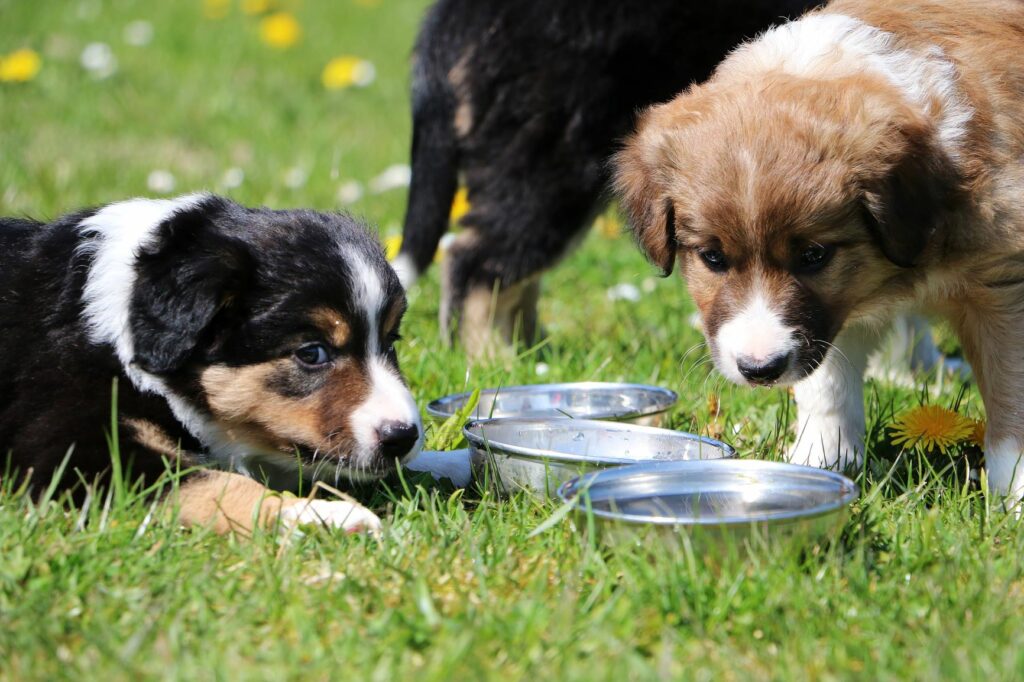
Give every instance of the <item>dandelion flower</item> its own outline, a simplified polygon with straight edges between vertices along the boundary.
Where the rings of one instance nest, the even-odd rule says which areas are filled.
[[[207,19],[216,20],[225,18],[230,12],[231,0],[203,0],[203,14]]]
[[[97,79],[105,79],[116,73],[118,66],[117,58],[108,44],[100,42],[94,42],[86,45],[80,56],[80,63],[82,67]]]
[[[618,218],[608,215],[604,215],[597,218],[594,225],[602,236],[609,239],[616,239],[622,236],[623,228],[622,224]]]
[[[463,187],[458,190],[453,200],[450,213],[450,221],[457,222],[468,213],[471,207],[468,197],[468,190]]]
[[[395,164],[387,168],[377,176],[370,180],[369,187],[372,192],[377,194],[400,188],[408,187],[411,179],[411,168],[405,164]]]
[[[962,416],[954,411],[940,406],[926,405],[909,410],[900,415],[891,429],[893,445],[916,447],[926,451],[937,449],[944,454],[949,448],[971,436],[975,426],[971,420]]]
[[[394,235],[386,238],[384,242],[386,258],[389,261],[393,260],[398,254],[400,250],[402,242],[402,237],[398,235]]]
[[[976,419],[971,421],[972,431],[969,439],[972,443],[980,448],[984,448],[987,425],[985,419]]]
[[[0,82],[25,82],[33,80],[41,69],[41,60],[38,54],[33,50],[25,48],[11,53],[5,57],[0,57]]]
[[[261,37],[264,43],[274,48],[281,49],[286,49],[297,43],[301,36],[301,27],[298,21],[292,14],[285,12],[278,12],[268,16],[261,21],[260,28]]]
[[[269,12],[272,8],[272,3],[268,0],[242,0],[241,7],[243,12],[248,15],[260,15]]]
[[[338,187],[337,194],[337,200],[342,204],[348,205],[356,202],[363,196],[364,192],[362,184],[354,180],[350,180],[343,183]]]
[[[168,194],[174,191],[176,183],[175,177],[171,172],[163,169],[155,169],[147,177],[147,186],[150,191],[161,194]]]
[[[353,87],[364,87],[372,83],[376,76],[376,70],[372,62],[353,56],[341,56],[333,59],[326,65],[322,73],[321,78],[324,87],[329,90],[335,90]]]

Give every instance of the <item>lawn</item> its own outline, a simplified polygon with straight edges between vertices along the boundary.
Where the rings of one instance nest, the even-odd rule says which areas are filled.
[[[270,534],[230,539],[178,528],[170,514],[130,495],[95,499],[86,508],[32,501],[6,488],[0,500],[0,679],[424,679],[905,679],[1013,679],[1024,670],[1024,627],[1015,621],[1024,610],[1024,530],[969,480],[964,447],[926,455],[893,447],[890,428],[896,415],[921,403],[956,406],[964,416],[983,416],[976,390],[923,377],[916,388],[869,384],[870,453],[859,479],[864,493],[836,543],[799,550],[768,545],[746,558],[711,561],[653,546],[642,552],[607,552],[583,525],[564,521],[531,536],[558,508],[521,495],[504,501],[475,490],[453,491],[424,476],[392,480],[362,495],[386,520],[381,540],[316,532],[287,544]],[[387,236],[397,234],[405,203],[404,187],[380,191],[380,174],[407,161],[409,52],[426,0],[259,1],[0,0],[0,56],[28,47],[42,56],[39,73],[24,83],[0,83],[0,212],[46,218],[74,208],[133,196],[212,189],[245,203],[349,210]],[[549,341],[511,361],[474,365],[437,343],[437,269],[412,291],[400,359],[421,405],[445,393],[499,384],[585,379],[655,383],[678,390],[682,399],[669,417],[672,427],[722,434],[745,457],[778,458],[791,434],[793,406],[786,392],[732,388],[709,368],[682,281],[657,278],[608,213],[604,224],[546,280],[542,314]],[[377,76],[368,86],[329,90],[321,82],[325,64],[346,54],[370,61]],[[282,25],[268,37],[296,41],[287,48],[267,45],[260,26],[268,3],[292,12],[302,32],[295,37]],[[612,300],[610,288],[632,284],[639,301]],[[433,447],[456,446],[434,435]]]

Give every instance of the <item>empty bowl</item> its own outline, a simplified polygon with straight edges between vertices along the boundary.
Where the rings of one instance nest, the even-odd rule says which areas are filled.
[[[578,514],[591,515],[597,525],[617,539],[631,541],[652,531],[663,541],[678,537],[680,533],[699,538],[748,536],[752,531],[764,536],[778,535],[821,536],[837,530],[845,520],[848,507],[859,495],[858,487],[852,480],[838,473],[805,466],[758,460],[721,459],[713,461],[681,461],[648,463],[599,471],[570,480],[557,493],[563,501],[576,501]]]
[[[520,417],[525,418],[552,418],[563,417],[634,422],[652,425],[659,423],[663,415],[678,399],[677,393],[659,387],[625,383],[579,382],[573,383],[526,385],[481,390],[477,405],[470,416],[475,419]],[[434,419],[447,419],[464,407],[472,394],[462,393],[441,398],[428,404],[426,411]]]
[[[464,435],[469,443],[476,477],[487,476],[507,492],[525,489],[543,496],[552,496],[564,481],[590,471],[645,462],[728,458],[736,455],[731,447],[722,442],[688,433],[632,424],[593,420],[509,418],[471,421],[464,428]]]

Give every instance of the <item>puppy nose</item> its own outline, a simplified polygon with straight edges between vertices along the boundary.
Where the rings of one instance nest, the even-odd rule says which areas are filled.
[[[381,454],[388,458],[402,458],[410,452],[418,440],[419,432],[416,424],[391,421],[383,424],[377,431]]]
[[[779,379],[789,366],[790,356],[787,352],[764,359],[755,359],[748,356],[741,356],[737,358],[737,367],[742,376],[752,383],[765,385],[773,383]]]

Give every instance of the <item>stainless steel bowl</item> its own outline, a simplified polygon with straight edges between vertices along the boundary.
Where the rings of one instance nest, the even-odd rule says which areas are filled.
[[[697,540],[779,535],[805,537],[825,535],[838,529],[845,520],[848,505],[858,497],[860,491],[852,480],[837,473],[805,466],[757,460],[724,459],[715,461],[688,461],[647,463],[596,472],[565,482],[557,493],[563,501],[578,501],[577,513],[592,517],[604,533],[619,541],[636,542],[652,531],[663,541],[684,536]]]
[[[657,426],[663,415],[679,398],[675,392],[659,387],[624,383],[578,382],[572,383],[515,386],[482,390],[476,407],[470,416],[475,419],[520,417],[525,418],[543,418],[572,417],[578,419],[595,419],[634,422]],[[472,394],[463,393],[444,397],[429,403],[426,410],[432,418],[447,419],[464,407]]]
[[[616,422],[572,419],[536,419],[511,418],[471,421],[462,430],[470,445],[475,478],[494,481],[502,491],[509,492],[525,489],[543,496],[552,496],[564,481],[589,471],[643,462],[712,459],[735,456],[734,450],[728,444],[688,433]]]

